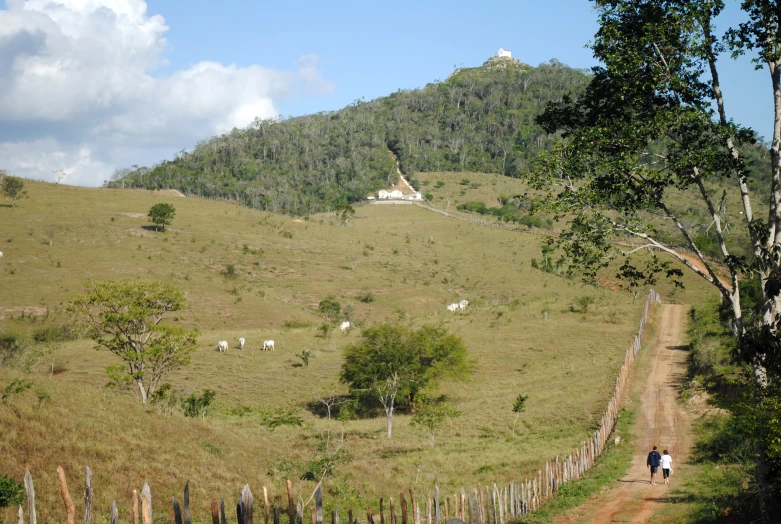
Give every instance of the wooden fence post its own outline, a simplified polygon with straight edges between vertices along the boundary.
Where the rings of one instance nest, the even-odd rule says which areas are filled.
[[[224,498],[221,497],[220,502],[220,524],[227,524],[227,521],[225,513],[225,509]]]
[[[118,514],[118,510],[117,506],[116,501],[115,499],[112,503],[111,514],[111,524],[119,524]]]
[[[216,498],[213,498],[211,504],[211,508],[212,524],[220,524],[219,511],[219,504]]]
[[[402,513],[402,524],[408,524],[408,506],[403,491],[400,492],[400,497]]]
[[[75,524],[75,507],[69,494],[65,472],[61,465],[57,465],[57,469],[58,477],[61,491],[61,495],[66,509],[67,519],[67,524]]]
[[[172,497],[172,502],[174,514],[175,524],[183,524],[181,510],[179,503],[176,497]]]
[[[395,507],[394,499],[391,497],[389,500],[390,522],[392,524],[396,524]]]
[[[270,507],[268,497],[268,492],[266,486],[263,486],[264,506],[264,524],[269,524],[270,516]]]
[[[24,485],[26,493],[28,510],[28,516],[29,524],[36,524],[37,521],[35,503],[35,492],[32,477],[28,469],[26,468],[24,478]]]
[[[139,524],[139,506],[138,493],[136,489],[132,489],[132,506],[133,520],[134,524]],[[214,524],[219,524],[219,522],[215,522]]]
[[[145,483],[142,489],[141,497],[142,513],[142,518],[143,524],[152,524],[152,504],[151,491],[147,483]],[[85,511],[85,524],[89,524],[89,518],[91,518],[92,489],[91,484],[91,474],[88,467],[87,470],[88,487],[87,489],[89,501],[89,505]],[[90,515],[86,515],[88,511]]]
[[[244,518],[243,522],[238,524],[253,524],[253,518],[254,498],[252,493],[248,484],[246,484],[243,488],[240,493],[240,497],[242,508],[242,514]]]
[[[385,524],[384,513],[384,500],[381,496],[379,503],[379,506],[380,524]]]
[[[92,515],[92,506],[93,492],[91,480],[91,471],[89,467],[85,467],[85,505],[84,524],[90,524]],[[151,518],[149,523],[144,520],[144,524],[150,524],[151,524]],[[145,485],[148,491],[148,486]],[[142,496],[143,498],[143,491]],[[151,503],[151,497],[150,500]]]
[[[319,485],[315,492],[316,516],[315,524],[323,524],[323,509],[322,490]]]
[[[184,524],[191,524],[190,509],[189,483],[189,480],[185,485],[183,502],[184,504]]]
[[[440,519],[439,496],[439,490],[438,485],[435,485],[434,494],[434,508],[435,524],[440,524]]]
[[[21,505],[18,506],[17,520],[17,524],[24,524],[23,509]]]
[[[293,498],[293,493],[291,480],[287,479],[286,482],[288,498],[288,513],[290,521],[290,524],[297,524],[296,521],[295,508]]]

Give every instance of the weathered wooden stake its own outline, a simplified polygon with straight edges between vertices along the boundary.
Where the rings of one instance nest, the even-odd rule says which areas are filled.
[[[67,518],[67,524],[75,524],[75,507],[69,494],[65,472],[61,465],[57,465],[57,470],[61,493],[66,510]]]
[[[212,524],[220,524],[219,509],[219,504],[216,498],[213,498],[211,502],[211,510]]]
[[[438,485],[435,485],[434,498],[434,508],[435,524],[440,524],[440,518],[439,495],[439,490]]]
[[[28,514],[29,524],[36,524],[37,520],[36,516],[35,501],[35,494],[32,477],[28,469],[26,468],[24,478],[24,485],[26,493],[27,498]]]
[[[90,524],[92,515],[92,506],[93,492],[91,480],[91,471],[89,467],[85,467],[85,505],[84,524]],[[149,523],[145,522],[143,524],[151,524],[151,518]]]
[[[432,524],[432,511],[431,506],[432,506],[430,498],[426,498],[426,524]]]
[[[248,484],[245,484],[240,493],[240,499],[242,507],[243,522],[238,524],[253,524],[253,520],[254,498],[252,493]]]
[[[391,497],[389,500],[390,521],[391,524],[396,524],[395,508],[394,499]]]
[[[290,524],[297,524],[296,522],[295,507],[293,499],[293,493],[291,480],[287,479],[286,481],[288,497],[288,511],[290,522]]]
[[[118,515],[118,510],[116,502],[116,500],[115,499],[112,503],[111,514],[111,524],[119,524]]]
[[[220,524],[227,524],[227,521],[225,513],[225,509],[224,498],[220,498]]]
[[[408,524],[408,506],[403,491],[400,492],[400,497],[402,513],[402,524]]]
[[[314,505],[310,505],[309,510],[310,508],[310,514],[311,524],[316,524],[316,511]]]
[[[152,524],[152,504],[151,491],[147,483],[145,483],[142,489],[141,495],[142,511],[142,518],[143,524]],[[89,505],[86,511],[85,509],[85,524],[89,524],[88,518],[91,518],[91,505],[92,499],[91,474],[87,467],[88,475],[87,474],[88,481]],[[89,516],[86,512],[89,511]]]
[[[445,521],[449,520],[450,518],[450,501],[449,497],[446,497],[444,503],[445,501]]]
[[[269,504],[267,488],[263,485],[264,507],[264,524],[269,524],[270,514],[270,506]]]
[[[367,524],[374,524],[374,521],[371,509],[370,507],[367,507]]]
[[[384,500],[381,496],[379,503],[379,508],[380,524],[385,524],[384,513]]]
[[[353,524],[353,513],[352,509],[348,509],[348,522],[349,524]]]
[[[319,485],[315,492],[316,514],[316,524],[323,524],[323,507],[322,490]]]
[[[138,493],[136,489],[132,489],[132,506],[133,520],[134,524],[139,524],[139,504]],[[217,522],[213,524],[220,524]]]
[[[21,505],[19,505],[18,508],[17,520],[17,524],[24,524],[23,511],[23,509]]]
[[[338,505],[335,505],[334,508],[333,515],[334,519],[333,520],[333,524],[341,524],[340,521],[340,514]]]
[[[184,524],[191,524],[190,512],[189,481],[185,485],[183,502],[184,504]]]
[[[183,524],[181,510],[178,500],[174,497],[172,497],[172,501],[175,521],[175,524]]]

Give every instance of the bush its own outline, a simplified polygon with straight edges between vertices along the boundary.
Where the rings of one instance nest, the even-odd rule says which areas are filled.
[[[78,338],[78,332],[71,324],[61,324],[39,328],[34,331],[32,337],[36,343],[42,343],[61,342],[75,340]]]
[[[0,476],[0,509],[14,505],[21,505],[25,499],[25,494],[24,485],[15,481],[7,475]]]
[[[24,336],[18,333],[12,332],[2,332],[0,335],[0,365],[5,366],[10,365],[12,360],[19,356],[23,351],[25,344]]]
[[[311,322],[302,321],[298,320],[291,320],[283,322],[283,328],[288,329],[308,328],[312,326]]]
[[[216,391],[205,389],[202,395],[198,396],[194,393],[183,399],[181,403],[183,414],[187,417],[200,417],[204,419],[216,396]]]
[[[374,295],[370,292],[366,291],[358,295],[358,300],[363,303],[370,303],[374,301]]]
[[[435,187],[440,188],[444,187],[445,183],[444,181],[440,180],[439,180],[435,183]]]
[[[318,309],[330,322],[334,322],[339,317],[341,310],[341,304],[336,300],[332,297],[328,297],[319,303]]]

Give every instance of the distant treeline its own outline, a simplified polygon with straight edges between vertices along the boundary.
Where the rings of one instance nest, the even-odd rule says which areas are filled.
[[[500,173],[517,178],[542,149],[550,146],[552,139],[534,122],[547,103],[584,88],[589,80],[588,74],[553,61],[535,68],[515,62],[490,60],[484,67],[460,70],[446,81],[430,84],[421,89],[400,91],[368,102],[358,102],[338,111],[279,120],[257,120],[251,125],[199,143],[191,153],[181,152],[175,158],[150,168],[145,167],[118,172],[106,186],[113,187],[160,189],[169,188],[177,189],[188,195],[236,200],[242,205],[293,214],[308,214],[332,209],[337,203],[361,201],[369,193],[397,182],[396,167],[390,152],[396,155],[404,172],[412,174],[423,171],[463,171]]]

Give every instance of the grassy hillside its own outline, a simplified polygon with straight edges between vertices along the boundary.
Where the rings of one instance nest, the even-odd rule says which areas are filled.
[[[351,317],[359,326],[388,319],[414,326],[437,324],[462,337],[477,368],[468,383],[443,383],[440,390],[463,414],[443,430],[432,450],[425,435],[409,425],[409,414],[397,414],[393,439],[385,439],[383,419],[367,419],[331,424],[331,431],[345,434],[344,451],[350,456],[325,483],[327,502],[358,508],[409,487],[428,492],[435,483],[447,490],[466,485],[516,479],[533,471],[543,458],[572,449],[592,429],[604,406],[642,306],[625,293],[591,287],[530,268],[530,259],[539,256],[539,237],[463,223],[410,205],[362,206],[345,227],[332,214],[296,219],[214,201],[139,190],[88,189],[29,182],[30,198],[14,209],[0,206],[0,332],[32,333],[44,326],[68,323],[62,305],[83,289],[86,279],[136,278],[165,280],[188,290],[190,307],[181,322],[203,332],[191,366],[169,377],[175,391],[182,395],[215,389],[218,407],[203,420],[184,418],[177,410],[166,418],[157,407],[144,408],[130,391],[107,390],[105,368],[117,360],[83,340],[38,345],[28,339],[26,369],[0,366],[0,391],[17,378],[33,382],[29,390],[0,401],[0,471],[20,480],[26,466],[35,473],[40,522],[65,520],[56,485],[55,465],[62,463],[75,483],[80,468],[87,464],[95,471],[96,511],[103,519],[114,497],[126,512],[131,489],[149,481],[162,514],[168,511],[167,501],[190,479],[196,520],[207,520],[207,505],[213,496],[231,497],[242,483],[270,486],[272,497],[281,497],[284,477],[299,478],[307,463],[319,459],[318,450],[329,424],[312,405],[324,387],[342,395],[347,389],[336,382],[343,347],[360,338],[360,330],[321,337],[317,329],[323,319],[316,309],[319,301],[330,295],[352,310]],[[158,201],[176,205],[177,216],[166,234],[149,230],[145,212]],[[263,426],[259,411],[289,408],[304,420],[301,428],[284,426],[272,431]],[[512,402],[520,392],[529,396],[528,406],[512,438]],[[710,293],[692,279],[675,300],[700,300]],[[216,353],[217,340],[235,342],[239,335],[248,339],[245,352]],[[444,306],[463,297],[471,302],[467,312],[453,315]],[[306,499],[315,483],[296,479],[295,487]],[[573,304],[584,294],[595,298],[586,313]],[[275,339],[276,352],[259,352],[262,339]],[[294,355],[308,348],[314,356],[307,367]]]
[[[421,89],[398,91],[388,96],[365,102],[358,102],[338,111],[310,115],[279,121],[257,121],[250,126],[200,143],[194,149],[151,168],[142,168],[119,174],[120,178],[109,183],[113,187],[154,188],[175,188],[189,195],[233,200],[250,207],[301,215],[330,210],[338,201],[362,201],[368,193],[392,184],[398,178],[390,150],[398,157],[403,172],[411,174],[432,171],[473,171],[505,174],[517,177],[552,140],[534,121],[549,101],[560,100],[565,94],[582,89],[590,78],[581,71],[572,69],[554,61],[535,68],[513,60],[489,60],[483,67],[460,70],[444,81],[432,83]]]

